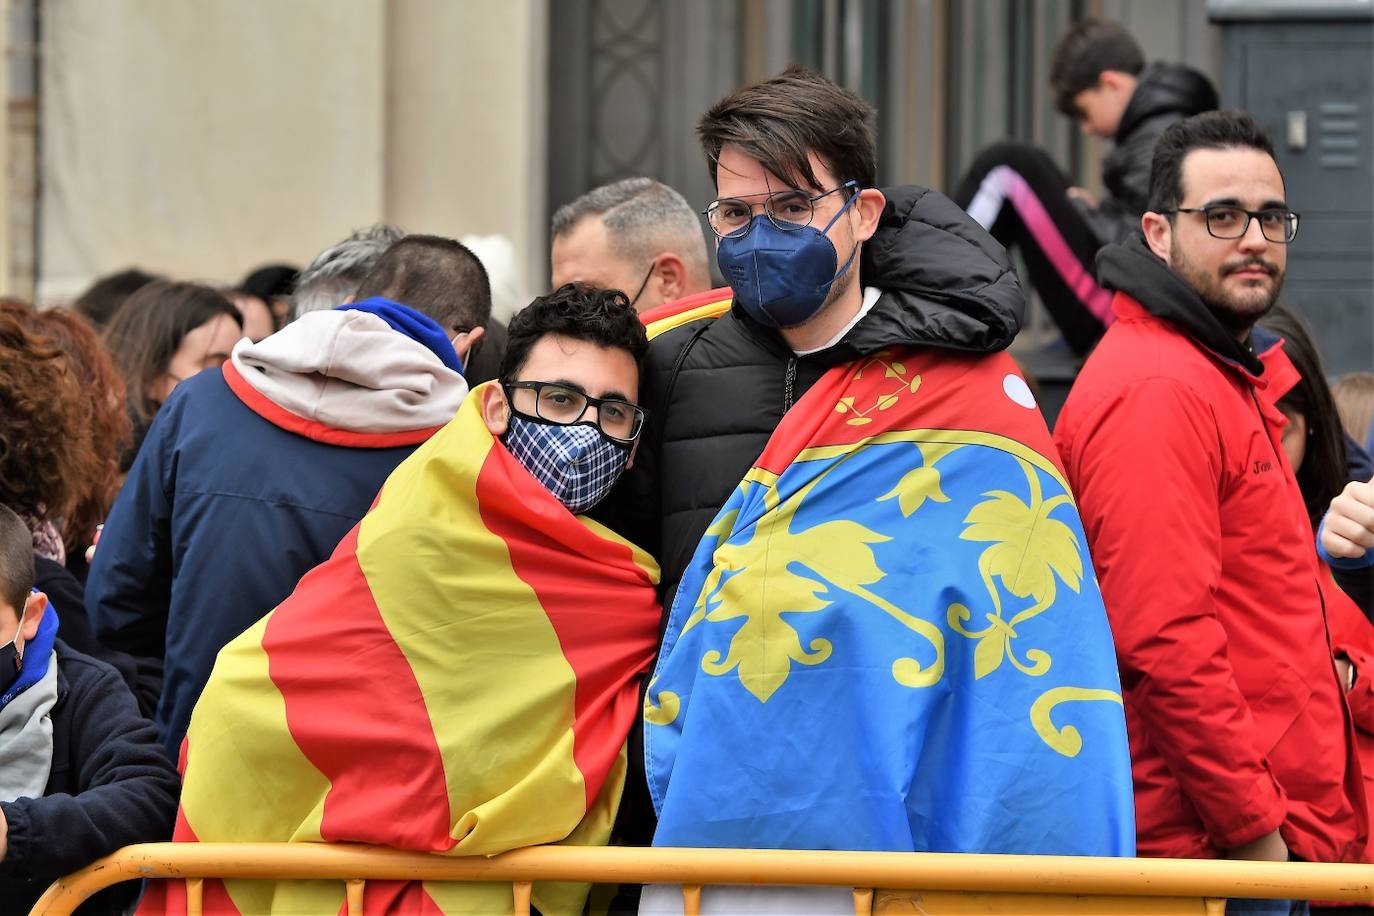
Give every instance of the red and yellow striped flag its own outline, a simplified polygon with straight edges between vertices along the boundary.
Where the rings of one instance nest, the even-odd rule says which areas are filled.
[[[624,783],[626,738],[635,716],[639,681],[654,659],[660,614],[655,593],[658,569],[651,557],[588,518],[574,517],[494,440],[479,415],[480,388],[467,398],[456,418],[392,473],[373,508],[326,562],[305,576],[289,599],[223,650],[194,714],[183,753],[185,781],[175,840],[353,842],[456,855],[489,854],[541,843],[606,844]],[[205,886],[207,913],[339,912],[345,901],[342,882],[227,882]],[[510,912],[513,903],[509,885],[368,883],[364,912]],[[586,886],[536,885],[535,904],[544,913],[580,912]],[[184,911],[184,887],[171,882],[147,897],[141,911]]]

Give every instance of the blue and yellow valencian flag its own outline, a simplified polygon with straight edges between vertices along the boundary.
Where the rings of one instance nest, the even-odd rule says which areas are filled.
[[[1112,641],[1078,513],[1043,421],[1013,361],[1005,355],[970,357],[926,350],[888,352],[832,369],[786,416],[757,463],[710,527],[680,584],[646,703],[646,767],[659,822],[655,845],[1130,856],[1134,853],[1133,798],[1126,732]]]

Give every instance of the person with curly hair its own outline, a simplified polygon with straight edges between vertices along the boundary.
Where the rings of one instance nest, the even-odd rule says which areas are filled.
[[[73,534],[89,522],[90,533],[113,499],[116,480],[115,461],[128,436],[128,420],[123,411],[122,383],[104,377],[114,371],[93,333],[73,314],[42,313],[17,300],[0,300],[0,503],[23,518],[32,536],[37,587],[48,595],[61,613],[63,640],[76,650],[112,665],[132,687],[137,670],[132,657],[98,643],[87,620],[82,582],[66,568],[67,550],[76,548],[71,560],[84,564],[80,549],[91,536]],[[83,353],[86,344],[67,344],[59,328],[71,327],[71,338],[95,344],[92,353]],[[105,403],[90,392],[107,391]]]
[[[61,533],[67,556],[67,564],[79,578],[84,578],[84,551],[92,542],[98,526],[104,519],[117,494],[120,482],[119,459],[132,440],[131,422],[125,407],[125,385],[99,335],[79,314],[68,308],[36,309],[16,300],[2,300],[0,310],[12,315],[32,333],[51,339],[68,358],[89,409],[90,442],[95,454],[93,473],[71,482],[80,489],[74,496],[74,504],[62,520]]]
[[[55,340],[29,327],[13,303],[0,310],[0,449],[0,502],[10,507],[26,521],[33,535],[36,554],[64,564],[66,551],[59,523],[66,518],[84,493],[85,482],[98,477],[101,462],[93,446],[92,409],[72,361]]]

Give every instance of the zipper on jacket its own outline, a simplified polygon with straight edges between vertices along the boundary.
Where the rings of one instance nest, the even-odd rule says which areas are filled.
[[[794,400],[794,385],[797,372],[798,360],[794,354],[788,360],[785,377],[784,402],[784,413],[790,410]]]

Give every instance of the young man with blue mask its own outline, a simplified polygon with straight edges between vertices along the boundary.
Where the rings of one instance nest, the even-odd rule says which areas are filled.
[[[202,373],[180,384],[159,415],[107,520],[85,592],[92,626],[102,641],[139,659],[140,698],[162,731],[165,747],[175,759],[191,713],[219,649],[288,595],[305,572],[322,561],[369,508],[383,480],[411,453],[451,419],[468,391],[463,362],[490,315],[490,288],[483,265],[464,246],[450,239],[412,234],[388,248],[347,301],[328,311],[311,311],[257,344],[240,340],[223,369]]]
[[[152,723],[140,716],[132,694],[114,668],[69,648],[58,636],[58,617],[43,593],[34,590],[34,553],[28,528],[12,510],[0,504],[0,913],[26,913],[50,882],[126,845],[170,839],[179,785],[173,767],[160,746]],[[126,912],[137,895],[138,886],[126,884],[103,892],[82,908],[82,912]]]
[[[609,502],[606,520],[660,558],[666,618],[664,643],[645,698],[642,766],[624,805],[622,841],[684,846],[1124,854],[1131,852],[1129,767],[1110,638],[1076,516],[1042,418],[1006,348],[1019,328],[1024,301],[1001,246],[951,201],[922,187],[878,188],[872,107],[819,74],[793,67],[769,81],[740,90],[707,111],[697,129],[718,196],[703,208],[717,239],[717,262],[735,301],[716,313],[653,324],[641,400],[650,414],[634,467]],[[1058,697],[1057,689],[1090,689],[1083,757],[1031,725]],[[990,775],[1010,753],[1024,760],[1039,788],[1016,787],[995,776],[954,800],[937,792],[955,759]],[[1095,822],[1025,811],[1024,798],[1092,797]],[[1032,633],[1034,649],[1010,642],[1006,665],[997,635]],[[1012,560],[1027,551],[1038,557],[1033,586]]]

